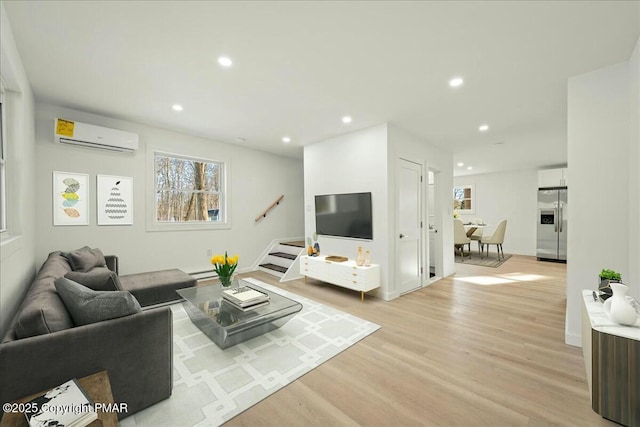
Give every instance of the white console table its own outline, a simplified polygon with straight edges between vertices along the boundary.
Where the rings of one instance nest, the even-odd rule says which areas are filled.
[[[593,410],[603,417],[625,426],[640,426],[640,319],[632,326],[621,326],[610,321],[604,312],[602,302],[594,300],[591,290],[583,290],[582,337],[583,353],[590,391]]]
[[[364,293],[374,289],[380,287],[380,266],[376,264],[372,264],[369,266],[357,266],[355,261],[351,260],[340,262],[328,261],[325,256],[319,256],[315,257],[307,256],[302,256],[300,260],[300,272],[305,278],[309,277],[339,286],[354,290],[361,292],[361,298],[364,302]]]

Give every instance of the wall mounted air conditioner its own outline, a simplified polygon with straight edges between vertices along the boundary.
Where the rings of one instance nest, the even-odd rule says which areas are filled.
[[[139,141],[138,135],[134,133],[68,120],[66,119],[56,118],[54,130],[55,142],[63,144],[68,144],[100,149],[107,150],[132,153],[138,149]]]

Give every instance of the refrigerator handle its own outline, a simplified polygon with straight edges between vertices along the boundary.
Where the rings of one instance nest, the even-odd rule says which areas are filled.
[[[563,222],[563,207],[564,206],[560,205],[559,212],[559,230],[561,234],[563,232],[562,228]]]
[[[557,232],[558,232],[558,210],[556,207],[554,210],[554,231]]]

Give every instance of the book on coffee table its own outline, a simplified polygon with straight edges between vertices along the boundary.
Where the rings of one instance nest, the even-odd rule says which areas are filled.
[[[242,306],[238,305],[231,301],[226,299],[224,299],[224,303],[229,305],[244,312],[255,309],[256,308],[264,306],[269,304],[271,302],[268,300],[264,301],[255,303],[250,305]]]
[[[245,308],[259,304],[269,302],[269,295],[265,293],[249,287],[243,287],[225,290],[222,293],[223,298],[241,308]]]
[[[98,418],[94,403],[89,397],[76,380],[72,379],[48,391],[43,395],[35,398],[25,404],[25,416],[30,426],[35,427],[55,426],[78,427],[82,427],[86,426]]]

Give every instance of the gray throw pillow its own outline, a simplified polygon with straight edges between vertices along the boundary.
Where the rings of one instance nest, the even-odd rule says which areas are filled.
[[[106,267],[97,267],[88,272],[71,271],[63,276],[69,279],[96,291],[114,291],[123,290],[117,275]]]
[[[86,287],[64,277],[55,280],[55,286],[58,293],[64,303],[76,326],[84,325],[101,321],[125,316],[141,312],[141,306],[132,294],[126,291],[94,291]]]
[[[87,246],[86,246],[77,250],[69,252],[63,254],[68,261],[74,271],[87,272],[91,270],[95,267],[102,267],[106,266],[106,261],[103,253],[97,248],[93,249]]]

